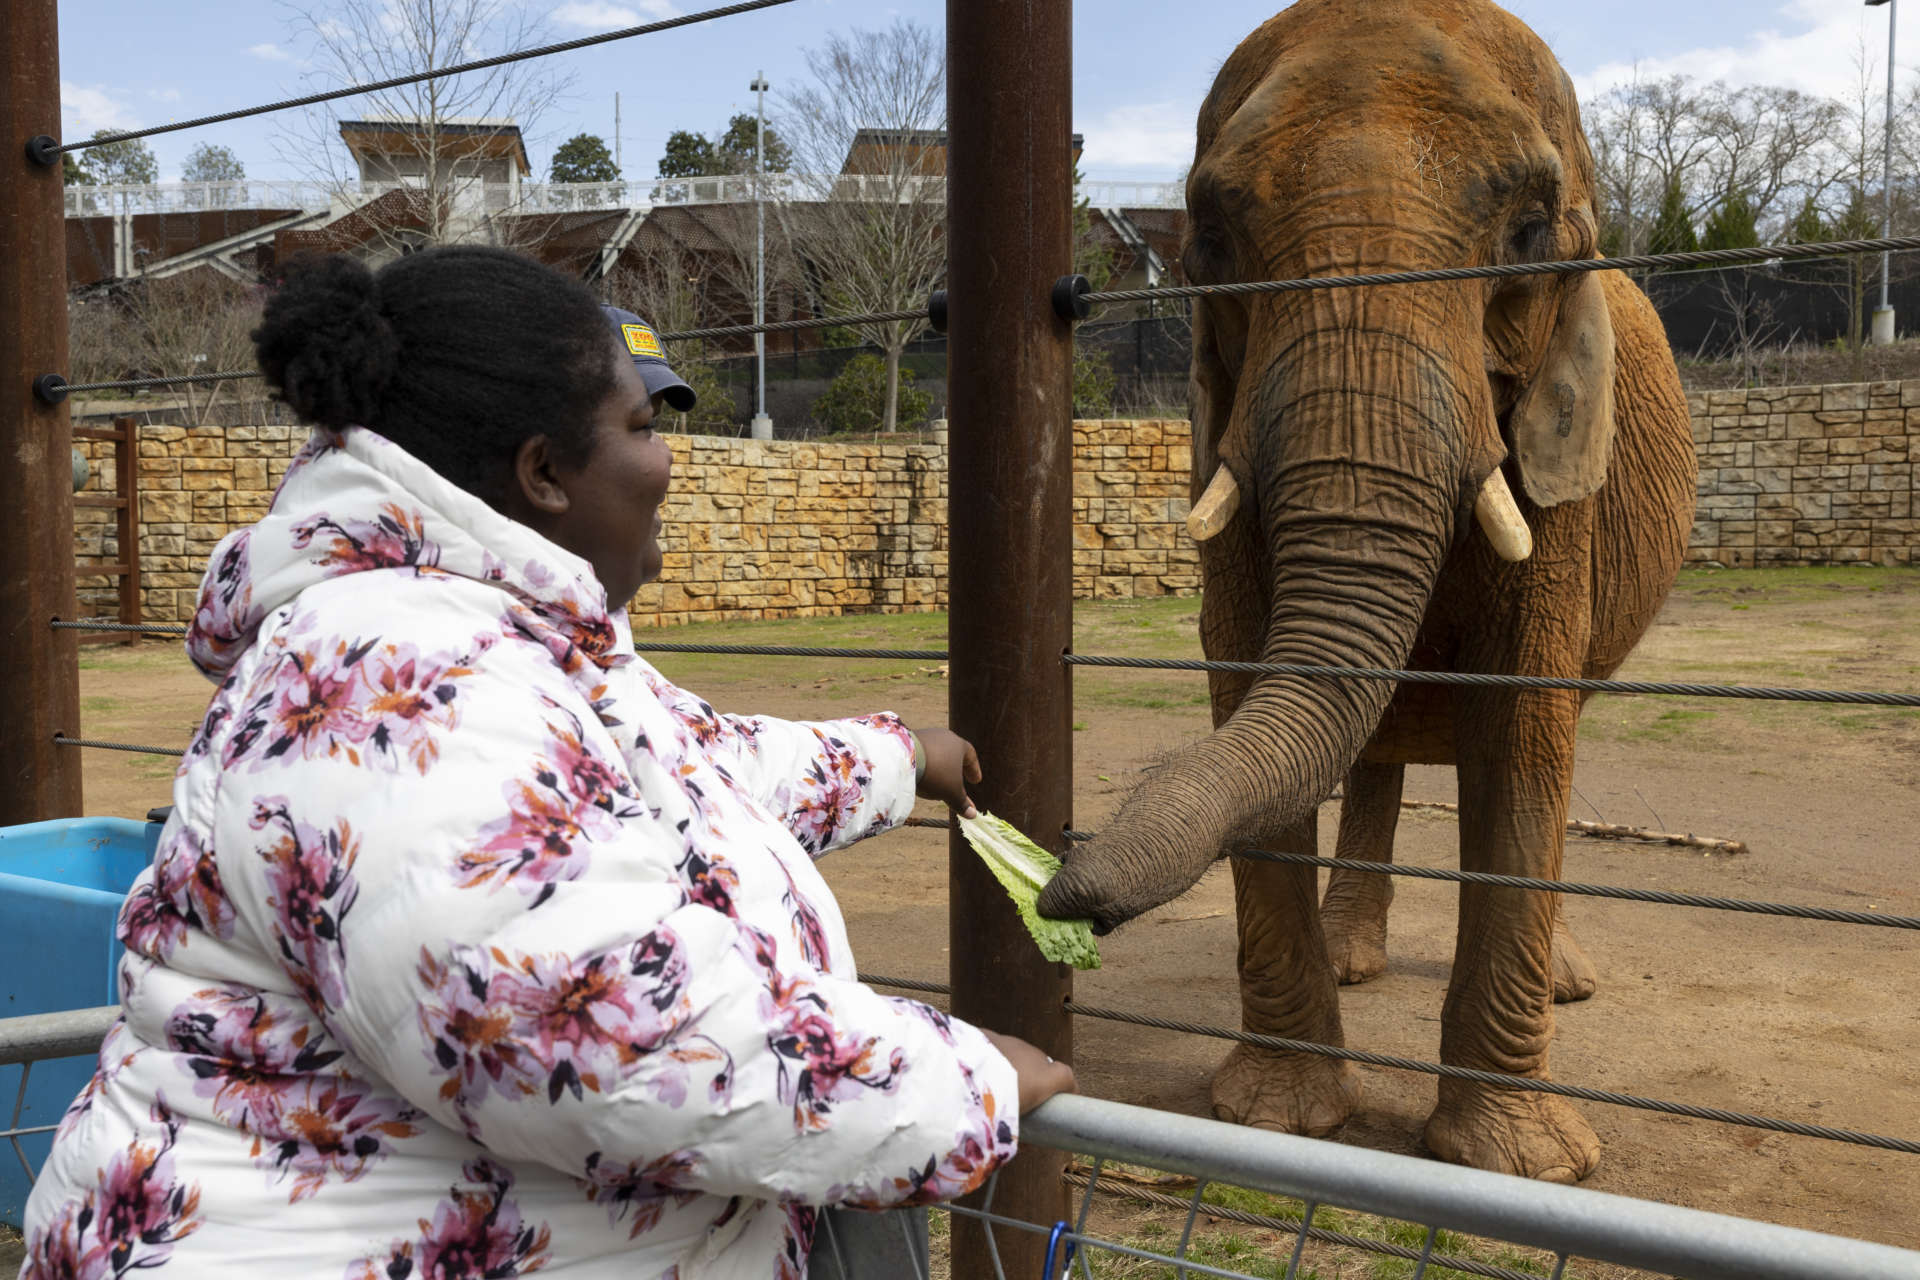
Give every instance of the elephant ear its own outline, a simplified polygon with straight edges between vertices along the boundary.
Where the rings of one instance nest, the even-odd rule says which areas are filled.
[[[1587,272],[1566,291],[1542,363],[1513,409],[1510,419],[1511,439],[1525,493],[1537,506],[1546,507],[1586,498],[1605,482],[1615,430],[1614,407],[1615,340],[1602,283],[1597,272]]]

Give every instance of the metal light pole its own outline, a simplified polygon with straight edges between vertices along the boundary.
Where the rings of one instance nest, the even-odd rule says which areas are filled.
[[[1884,189],[1883,236],[1891,238],[1893,198],[1892,165],[1895,76],[1895,36],[1897,25],[1897,0],[1864,0],[1869,7],[1889,6],[1888,75],[1884,137]],[[1875,345],[1891,345],[1895,339],[1895,315],[1889,301],[1891,252],[1883,252],[1880,303],[1873,316],[1872,336]]]
[[[754,324],[765,324],[765,267],[764,166],[765,134],[764,94],[769,87],[762,72],[757,74],[749,89],[756,94],[757,131],[756,140],[754,196],[756,211],[755,295]],[[772,421],[766,410],[765,333],[756,331],[754,338],[756,365],[756,411],[751,428],[751,438],[766,440],[772,439]]]

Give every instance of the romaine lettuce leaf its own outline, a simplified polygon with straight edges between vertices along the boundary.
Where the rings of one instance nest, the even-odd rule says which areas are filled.
[[[977,818],[957,820],[967,840],[1008,893],[1045,959],[1068,964],[1078,969],[1098,969],[1101,963],[1090,920],[1061,921],[1040,916],[1035,906],[1041,889],[1061,868],[1061,862],[1005,821],[985,812]]]

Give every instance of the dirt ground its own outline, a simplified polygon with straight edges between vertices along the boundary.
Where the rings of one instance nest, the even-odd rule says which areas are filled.
[[[1597,998],[1560,1009],[1553,1074],[1583,1085],[1910,1138],[1920,1137],[1920,1025],[1912,992],[1920,972],[1920,938],[1911,932],[1572,898],[1566,912],[1603,976]],[[1590,703],[1583,727],[1574,816],[1745,840],[1752,852],[1733,858],[1659,846],[1570,840],[1568,879],[1920,916],[1920,712],[1610,696]],[[1920,689],[1920,570],[1844,569],[1689,573],[1625,673],[1633,677],[1898,690]],[[1920,1158],[1587,1103],[1606,1152],[1591,1188],[1920,1248]],[[1187,897],[1103,940],[1104,969],[1078,980],[1079,1000],[1233,1027],[1238,1023],[1230,878],[1219,869]],[[946,972],[946,835],[904,829],[827,861],[866,973],[943,980]],[[1201,676],[1083,671],[1076,676],[1076,823],[1097,829],[1148,761],[1209,727]],[[947,689],[937,670],[914,664],[670,657],[658,665],[726,709],[812,717],[889,708],[920,722],[944,719]],[[1342,995],[1348,1043],[1390,1053],[1435,1059],[1457,894],[1449,885],[1401,881],[1392,917],[1390,972]],[[84,728],[88,736],[181,745],[210,692],[170,643],[83,653]],[[1224,1043],[1082,1020],[1075,1055],[1083,1091],[1102,1097],[1202,1115]],[[1076,645],[1083,652],[1197,656],[1196,601],[1125,601],[1081,608]],[[938,646],[942,615],[685,628],[666,638],[686,641]],[[1363,1067],[1367,1094],[1339,1141],[1418,1155],[1432,1079]],[[93,751],[87,758],[88,811],[133,816],[167,800],[170,760]],[[1409,811],[1401,822],[1397,858],[1422,865],[1453,865],[1457,830],[1446,814]],[[1405,790],[1410,800],[1453,799],[1451,770],[1413,768]],[[1321,815],[1321,846],[1331,854],[1337,801]]]

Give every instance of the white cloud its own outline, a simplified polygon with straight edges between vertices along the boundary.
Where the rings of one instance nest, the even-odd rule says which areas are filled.
[[[292,55],[275,44],[270,42],[249,46],[247,52],[256,58],[266,61],[292,61]]]
[[[139,121],[108,91],[98,87],[82,86],[63,79],[61,83],[61,102],[64,136],[69,139],[85,138],[102,129],[120,130],[137,127]]]
[[[552,18],[558,25],[594,31],[614,30],[679,16],[681,11],[668,0],[637,0],[631,5],[612,4],[602,0],[571,0],[553,10]]]
[[[179,103],[182,99],[182,95],[179,90],[171,88],[146,90],[146,97],[151,100],[163,103]]]
[[[1777,8],[1778,24],[1749,33],[1735,43],[1705,46],[1633,62],[1612,62],[1574,76],[1576,88],[1583,100],[1634,78],[1659,79],[1678,74],[1704,81],[1724,80],[1733,85],[1783,85],[1823,96],[1858,97],[1863,71],[1869,84],[1884,84],[1886,69],[1886,19],[1883,12],[1851,4],[1836,7],[1828,0],[1788,0]],[[1901,39],[1898,62],[1901,71],[1910,73],[1920,49]]]
[[[1123,105],[1109,109],[1079,129],[1085,139],[1080,169],[1091,179],[1125,180],[1129,178],[1166,179],[1188,167],[1193,157],[1195,125],[1199,105],[1197,100],[1190,103],[1163,102]]]

